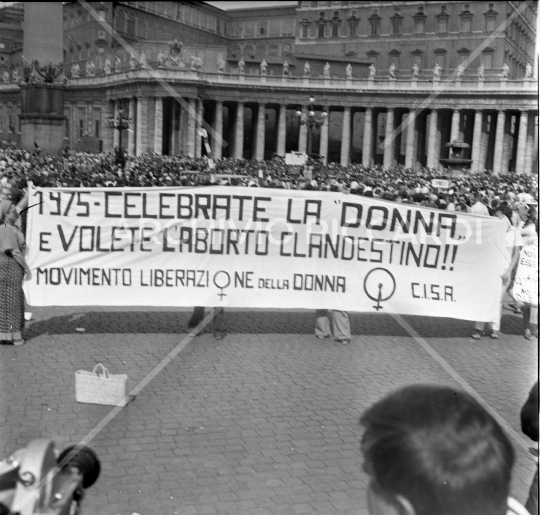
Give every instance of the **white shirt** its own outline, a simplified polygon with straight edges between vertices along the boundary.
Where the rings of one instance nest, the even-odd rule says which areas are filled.
[[[489,216],[489,212],[486,206],[480,202],[477,201],[471,208],[471,213],[473,214],[480,215]]]

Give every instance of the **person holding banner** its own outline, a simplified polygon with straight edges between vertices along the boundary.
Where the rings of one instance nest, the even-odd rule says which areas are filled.
[[[315,335],[320,339],[328,338],[333,335],[334,340],[341,342],[344,345],[348,345],[351,341],[351,333],[349,315],[344,311],[323,309],[323,310],[316,310],[316,318]],[[332,317],[332,329],[330,326],[329,316],[331,311]]]
[[[213,334],[216,339],[221,340],[226,337],[224,308],[213,308]],[[205,319],[205,307],[196,306],[188,323],[188,331],[191,332]]]
[[[534,223],[529,223],[522,231],[522,236],[525,243],[518,256],[517,267],[512,294],[519,308],[520,306],[523,314],[524,332],[524,338],[531,340],[538,337],[538,276],[539,272],[538,263],[538,237]]]
[[[1,201],[0,206],[0,251],[0,341],[10,342],[14,345],[21,345],[25,343],[22,335],[24,327],[24,317],[25,305],[22,284],[25,272],[30,279],[31,273],[23,255],[25,248],[25,243],[23,234],[14,224],[18,216],[16,206],[10,201]]]

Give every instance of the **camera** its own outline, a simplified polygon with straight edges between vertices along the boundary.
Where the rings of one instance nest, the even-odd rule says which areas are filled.
[[[0,515],[76,515],[80,513],[80,507],[86,489],[93,485],[99,477],[101,466],[96,454],[92,449],[84,446],[70,446],[57,456],[52,439],[37,439],[30,442],[27,447],[16,451],[8,459],[0,461]]]

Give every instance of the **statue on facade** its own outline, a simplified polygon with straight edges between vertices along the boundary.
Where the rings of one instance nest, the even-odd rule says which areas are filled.
[[[80,72],[80,68],[78,64],[76,63],[74,63],[71,67],[71,78],[79,78]]]
[[[462,77],[465,70],[463,66],[464,65],[459,64],[456,69],[456,80],[461,80]]]
[[[414,80],[418,79],[419,75],[419,67],[417,63],[414,63],[412,69],[412,76]]]
[[[394,79],[395,79],[395,73],[396,67],[394,63],[391,63],[390,67],[389,68],[389,78]]]
[[[104,71],[105,75],[110,75],[111,73],[111,61],[109,57],[108,56],[105,60],[104,65]]]
[[[374,79],[376,74],[376,68],[372,62],[369,67],[369,79]]]
[[[309,76],[310,74],[310,65],[308,61],[305,61],[304,66],[304,73],[303,71],[304,76]]]
[[[17,84],[21,82],[21,78],[18,67],[17,66],[13,68],[12,77],[12,81]],[[78,65],[76,65],[77,67],[78,69]]]
[[[268,65],[264,57],[260,64],[260,74],[262,75],[266,75],[267,73],[267,67]]]
[[[179,56],[182,50],[183,44],[184,43],[180,42],[176,39],[175,40],[168,43],[169,47],[169,54],[172,56]]]
[[[121,60],[119,56],[116,56],[115,59],[115,73],[120,73],[121,71]]]
[[[479,81],[484,81],[484,69],[485,71],[484,65],[485,64],[481,63],[478,68],[477,71],[477,76]]]
[[[328,78],[327,79],[331,77],[330,74],[330,66],[328,62],[325,63],[323,70],[323,74],[324,78]]]
[[[166,57],[162,50],[160,49],[157,55],[157,63],[159,67],[163,67],[165,65]]]
[[[525,78],[527,79],[532,78],[533,74],[533,68],[531,64],[529,63],[527,63],[525,73]]]
[[[142,69],[146,69],[148,67],[147,64],[147,57],[144,51],[144,50],[140,53],[139,60],[139,64]]]
[[[218,73],[224,73],[225,71],[226,64],[225,61],[221,55],[220,55],[217,61],[217,69]]]
[[[200,57],[196,57],[195,63],[195,67],[197,71],[200,71],[202,69],[203,63],[202,58]]]
[[[91,77],[95,76],[95,65],[93,61],[94,60],[89,60],[88,62],[87,60],[85,67],[87,76]]]
[[[190,70],[196,70],[196,59],[197,59],[195,55],[193,54],[191,54],[190,57]]]
[[[506,79],[509,77],[510,70],[508,65],[505,63],[504,62],[502,69],[501,78]]]
[[[9,72],[6,70],[4,70],[3,75],[3,80],[5,83],[9,83],[10,79]]]
[[[289,64],[287,60],[286,59],[283,63],[283,68],[282,72],[283,76],[288,76],[289,74]]]
[[[130,57],[129,62],[131,70],[135,70],[137,65],[137,62],[134,55],[132,54],[130,54]]]
[[[440,80],[440,72],[441,68],[439,64],[437,63],[436,63],[433,69],[433,79],[436,80]]]
[[[347,79],[351,79],[352,77],[352,67],[350,63],[348,63],[346,67],[346,77]]]
[[[238,66],[239,74],[243,75],[245,72],[245,62],[242,57],[241,57],[238,63]]]

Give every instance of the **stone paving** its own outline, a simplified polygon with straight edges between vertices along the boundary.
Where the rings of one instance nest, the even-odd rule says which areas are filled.
[[[514,441],[517,457],[512,489],[515,497],[524,502],[535,466],[532,455],[522,448],[533,444],[520,433],[519,411],[537,374],[537,341],[526,341],[521,335],[521,319],[505,310],[500,340],[470,338],[472,323],[450,319],[403,317],[418,336],[413,338],[403,325],[389,315],[351,315],[353,341],[349,346],[313,337],[314,312],[231,310],[225,315],[229,334],[220,342],[207,332],[193,339],[184,333],[190,313],[184,309],[36,308],[24,347],[0,346],[0,451],[3,457],[37,437],[52,437],[60,450],[84,437],[111,411],[112,407],[75,403],[74,372],[79,369],[90,370],[99,361],[113,373],[127,373],[133,387],[183,340],[184,349],[91,441],[102,462],[102,476],[87,493],[83,512],[102,515],[207,514],[367,514],[365,498],[366,478],[358,445],[362,434],[357,420],[366,407],[390,391],[405,384],[424,382],[459,386],[419,342],[425,342],[497,411],[525,444]]]

